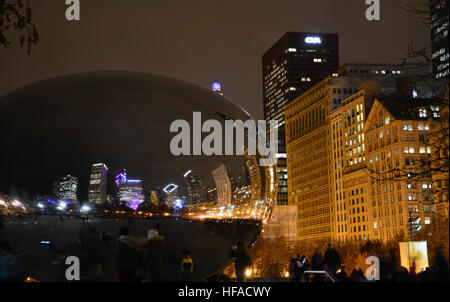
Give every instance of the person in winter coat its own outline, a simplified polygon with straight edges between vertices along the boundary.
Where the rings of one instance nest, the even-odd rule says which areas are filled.
[[[165,275],[165,241],[164,236],[160,236],[157,230],[152,229],[147,232],[147,238],[144,242],[142,246],[141,273],[142,281],[147,282],[152,282],[159,281],[163,279]]]
[[[193,269],[194,265],[193,260],[189,251],[185,250],[183,252],[183,257],[180,264],[182,280],[184,282],[190,282],[191,280]]]
[[[136,282],[138,277],[139,245],[137,241],[133,236],[129,235],[129,229],[126,225],[120,229],[120,235],[117,243],[115,259],[115,273],[118,278],[120,282]]]
[[[324,263],[325,265],[326,263],[328,272],[335,276],[336,276],[337,271],[338,269],[341,265],[339,254],[333,247],[333,243],[329,241],[328,248],[325,253],[324,258]]]
[[[291,260],[289,266],[289,275],[290,279],[288,280],[291,282],[295,282],[299,280],[296,280],[296,258],[291,258]]]

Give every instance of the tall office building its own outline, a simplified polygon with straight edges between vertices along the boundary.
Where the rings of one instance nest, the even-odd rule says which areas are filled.
[[[298,239],[300,244],[319,244],[331,240],[339,242],[375,240],[388,240],[407,236],[409,213],[414,217],[420,217],[422,226],[432,223],[434,213],[440,213],[439,205],[444,203],[443,210],[449,208],[433,191],[433,176],[424,175],[411,180],[391,178],[395,170],[416,173],[424,159],[433,154],[433,147],[428,141],[432,136],[430,132],[436,120],[440,119],[441,110],[426,99],[412,97],[411,80],[405,79],[398,80],[396,94],[387,96],[380,93],[384,83],[372,82],[361,82],[356,89],[359,79],[347,77],[331,77],[311,89],[289,104],[286,109],[287,131],[287,159],[289,175],[289,205],[297,205],[298,225]],[[333,94],[346,87],[347,97]],[[337,106],[332,106],[336,98],[342,98]]]
[[[142,184],[141,180],[127,179],[126,181],[120,182],[118,196],[119,202],[125,203],[126,205],[134,210],[136,210],[140,204],[144,202],[144,196],[143,191]]]
[[[212,174],[216,185],[217,193],[217,206],[221,207],[223,206],[227,206],[231,205],[232,195],[231,182],[226,168],[222,163],[218,168],[212,171]]]
[[[365,123],[375,97],[381,94],[381,82],[362,82],[359,87],[359,91],[342,101],[342,106],[331,112],[329,129],[331,140],[331,158],[332,184],[331,188],[332,210],[332,222],[333,240],[339,242],[368,240],[373,238],[371,223],[372,219],[371,204],[369,200],[369,193],[370,178],[367,171],[366,145],[364,131]]]
[[[77,196],[78,178],[70,175],[66,175],[68,176],[63,177],[59,183],[59,200],[66,201],[75,201],[77,200]]]
[[[278,120],[279,125],[277,162],[278,188],[277,205],[288,205],[285,129],[285,106],[295,98],[327,77],[337,72],[339,65],[339,51],[338,34],[329,34],[288,32],[275,43],[262,57],[263,90],[264,108],[264,117],[266,121],[273,120]]]
[[[360,82],[359,80],[351,77],[344,77],[334,76],[325,79],[290,103],[286,107],[286,114],[287,160],[289,188],[289,205],[296,205],[298,212],[298,236],[300,244],[323,243],[332,239],[333,233],[333,218],[331,192],[332,181],[331,168],[332,161],[329,143],[331,139],[329,124],[329,113],[341,105],[341,100],[355,93]]]
[[[436,212],[436,205],[441,201],[435,200],[432,183],[432,175],[420,174],[422,164],[427,161],[434,147],[429,145],[428,141],[434,120],[438,119],[439,115],[436,106],[431,105],[429,100],[420,99],[415,101],[399,96],[394,97],[384,97],[376,99],[368,116],[364,131],[367,143],[366,152],[368,168],[383,177],[371,178],[369,195],[371,200],[373,220],[371,224],[373,228],[373,239],[384,240],[394,239],[399,236],[408,236],[408,224],[409,216],[421,218],[420,224],[424,225],[432,223],[432,219]],[[389,180],[390,173],[394,169],[414,174],[417,173],[418,177],[396,181]]]
[[[165,201],[165,204],[170,207],[174,207],[176,203],[177,199],[179,199],[179,196],[178,189],[176,188],[168,193],[167,192],[167,197]]]
[[[207,188],[203,187],[203,183],[201,179],[196,172],[192,170],[188,170],[184,175],[185,180],[187,185],[189,201],[191,204],[202,203],[206,202],[207,198],[206,197],[206,189]]]
[[[97,163],[92,165],[91,169],[90,180],[88,190],[88,199],[89,203],[100,205],[106,202],[107,177],[107,173],[108,169],[106,165],[102,163]]]
[[[433,73],[436,78],[448,78],[449,74],[449,40],[448,36],[449,20],[449,0],[430,0],[430,20],[431,42]]]
[[[213,204],[217,204],[217,188],[213,187],[207,187],[207,202]]]
[[[152,190],[150,192],[149,199],[150,203],[155,206],[159,206],[158,191]]]

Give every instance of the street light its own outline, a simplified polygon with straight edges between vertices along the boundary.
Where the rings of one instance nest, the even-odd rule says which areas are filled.
[[[67,204],[64,202],[60,202],[57,208],[58,210],[62,211],[66,208]]]

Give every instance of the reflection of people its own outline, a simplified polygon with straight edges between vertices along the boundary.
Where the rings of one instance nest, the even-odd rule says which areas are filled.
[[[239,282],[245,282],[245,269],[253,264],[252,263],[252,262],[244,244],[242,241],[239,241],[237,245],[238,246],[233,246],[229,253],[229,256],[235,258],[235,271],[238,283]]]
[[[185,250],[183,252],[183,257],[181,261],[181,265],[182,279],[183,282],[187,282],[191,281],[192,271],[193,273],[193,267],[194,265],[193,260],[189,251]]]
[[[164,261],[165,247],[164,237],[159,235],[156,229],[152,229],[148,231],[147,238],[144,242],[142,248],[142,254],[141,265],[142,277],[143,281],[158,281],[162,279],[164,275],[165,271]]]
[[[328,244],[328,248],[325,253],[324,258],[324,262],[327,266],[327,270],[334,276],[336,276],[337,270],[341,265],[339,254],[333,247],[333,243],[330,241]]]
[[[136,239],[132,236],[129,235],[129,226],[125,226],[121,228],[116,250],[115,264],[116,274],[121,282],[130,282],[137,281],[138,269],[138,245]]]
[[[295,276],[296,270],[296,258],[291,258],[291,261],[289,265],[289,274],[290,280],[291,282],[298,281],[297,279],[296,281],[296,274]]]
[[[312,258],[311,265],[311,269],[314,270],[321,270],[323,267],[323,262],[322,255],[319,248],[316,248],[315,253]]]

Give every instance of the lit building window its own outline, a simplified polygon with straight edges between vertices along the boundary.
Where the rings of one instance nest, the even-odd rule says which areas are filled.
[[[419,117],[426,118],[427,116],[427,110],[425,109],[419,109]]]

